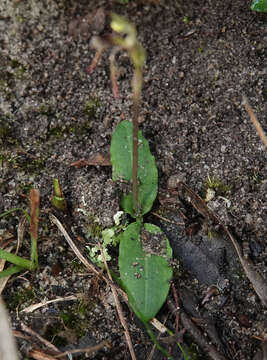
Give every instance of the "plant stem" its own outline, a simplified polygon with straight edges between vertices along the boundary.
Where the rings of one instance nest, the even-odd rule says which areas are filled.
[[[139,107],[138,100],[137,102],[135,98],[134,100],[133,109],[133,153],[132,170],[133,190],[133,204],[135,213],[137,214],[139,209],[138,210],[139,205],[138,192],[138,113]]]
[[[134,73],[132,82],[133,92],[133,151],[132,170],[133,192],[133,204],[134,210],[137,216],[139,212],[139,202],[138,179],[138,131],[139,125],[138,121],[140,102],[141,95],[142,79],[142,71],[140,67],[136,67]]]
[[[31,220],[30,221],[30,226],[31,248],[31,257],[32,269],[36,269],[38,266],[38,253],[37,249],[38,229],[38,223],[40,198],[40,194],[39,190],[35,189],[31,189],[30,194],[30,204],[31,208],[30,213]]]
[[[173,358],[165,349],[161,347],[152,331],[148,323],[144,322],[142,323],[144,324],[147,331],[150,337],[158,350],[162,352],[168,359],[173,359]]]

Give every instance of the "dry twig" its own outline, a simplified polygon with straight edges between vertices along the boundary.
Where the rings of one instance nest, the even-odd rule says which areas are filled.
[[[58,353],[60,353],[60,352],[57,347],[56,347],[51,343],[45,339],[33,330],[23,323],[21,323],[21,329],[28,334],[37,339],[40,343],[44,344],[47,348]]]
[[[72,295],[64,297],[60,297],[56,299],[46,301],[35,304],[33,304],[22,310],[21,312],[30,313],[44,306],[46,306],[52,303],[60,302],[65,301],[67,301],[76,300],[81,298],[81,294],[77,294],[79,295]]]
[[[255,127],[258,134],[267,149],[267,138],[259,122],[256,117],[254,112],[252,108],[248,102],[247,98],[244,95],[243,97],[242,103],[245,107],[245,108],[247,111],[254,126]]]
[[[111,281],[106,277],[102,274],[102,271],[97,270],[95,266],[91,263],[82,255],[80,251],[72,240],[63,226],[59,220],[52,214],[49,215],[51,221],[55,224],[62,233],[71,248],[79,259],[85,266],[87,269],[103,279],[106,283],[110,285]],[[127,296],[123,290],[118,287],[113,283],[113,286],[115,286],[117,290],[120,294],[125,302],[128,303],[128,301]]]
[[[110,283],[111,288],[114,298],[118,315],[125,332],[125,335],[127,343],[131,356],[132,360],[136,360],[136,358],[133,347],[130,335],[122,310],[118,297],[116,290],[113,284],[112,279],[106,260],[103,249],[100,243],[98,243],[98,246],[101,252],[101,253],[105,266],[108,276],[111,282]]]
[[[89,347],[85,348],[75,349],[67,351],[61,354],[55,356],[56,359],[60,358],[67,355],[72,354],[83,352],[88,354],[88,355],[98,351],[102,349],[103,347],[107,347],[110,348],[111,346],[109,342],[105,340],[100,343],[94,346]]]

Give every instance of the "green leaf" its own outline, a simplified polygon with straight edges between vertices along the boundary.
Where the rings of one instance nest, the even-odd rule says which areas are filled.
[[[135,313],[141,321],[146,322],[155,316],[165,301],[168,294],[172,272],[167,260],[171,257],[171,249],[168,240],[159,228],[151,224],[143,224],[140,222],[136,222],[129,225],[121,237],[119,261],[120,275],[123,284],[128,296],[129,302]],[[156,244],[149,246],[152,249],[150,253],[146,253],[142,246],[145,237],[148,241],[152,239]],[[160,243],[159,248],[162,256],[153,255],[154,249],[156,252],[158,246],[157,241]]]
[[[2,278],[10,276],[23,270],[25,268],[23,268],[19,266],[10,266],[9,268],[0,272],[0,278]]]
[[[133,154],[132,147],[133,134],[132,136],[133,127],[131,121],[123,120],[117,127],[112,137],[110,153],[111,153],[111,159],[113,175],[112,175],[113,181],[122,181],[130,183],[132,179],[132,160]],[[138,136],[139,141],[138,158],[138,169],[139,191],[139,202],[141,209],[141,216],[150,211],[157,194],[157,186],[158,176],[157,169],[154,157],[150,151],[148,142],[142,135],[140,130]],[[136,217],[133,207],[133,199],[132,192],[131,192],[122,198],[121,206],[125,212],[129,213],[132,217]]]
[[[266,13],[267,11],[267,0],[255,0],[252,2],[251,9],[255,11],[264,12]]]
[[[34,267],[32,261],[28,260],[16,255],[2,249],[0,249],[0,259],[4,259],[22,268],[30,270],[33,270]]]

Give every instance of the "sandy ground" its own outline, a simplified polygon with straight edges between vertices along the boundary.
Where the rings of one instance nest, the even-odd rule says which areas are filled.
[[[113,11],[126,16],[136,25],[139,39],[147,51],[142,98],[141,127],[144,135],[148,140],[159,170],[159,190],[164,191],[171,176],[186,183],[197,193],[204,196],[208,178],[219,183],[209,205],[224,224],[231,227],[241,244],[247,247],[250,256],[259,272],[266,277],[266,152],[242,104],[242,96],[246,95],[262,125],[266,129],[266,34],[266,15],[250,12],[249,1],[206,1],[180,2],[176,1],[130,2],[124,5],[111,1],[36,1],[1,1],[0,7],[0,213],[11,208],[27,206],[29,189],[36,186],[41,192],[40,238],[39,243],[40,271],[9,282],[4,291],[4,298],[8,304],[14,294],[29,289],[33,295],[16,303],[20,310],[31,303],[75,293],[86,293],[84,312],[67,304],[48,307],[30,316],[20,318],[49,340],[53,338],[54,325],[61,329],[56,338],[64,338],[63,345],[82,346],[82,340],[88,346],[109,338],[113,349],[104,351],[93,358],[128,358],[122,331],[110,295],[110,290],[105,284],[84,273],[73,253],[48,218],[53,178],[59,178],[70,209],[67,222],[74,235],[86,239],[82,246],[96,240],[96,229],[113,225],[113,216],[119,208],[118,195],[111,178],[111,168],[99,166],[73,167],[72,163],[80,159],[88,159],[96,153],[108,154],[112,132],[123,117],[131,120],[131,83],[132,69],[128,56],[119,52],[117,59],[120,69],[119,83],[120,97],[115,100],[112,93],[109,75],[109,54],[104,54],[94,72],[89,75],[87,70],[95,54],[89,45],[92,35],[101,35],[110,31],[108,13]],[[184,229],[170,228],[164,224],[181,265],[174,281],[179,290],[183,285],[195,295],[197,304],[214,281],[228,280],[227,290],[219,301],[205,307],[205,312],[214,320],[221,343],[219,347],[226,359],[252,359],[261,346],[259,339],[264,331],[264,310],[242,271],[230,245],[225,243],[206,253],[215,244],[208,241],[202,249],[203,257],[200,269],[195,266],[201,256],[197,251],[191,260],[179,259],[185,246],[174,246],[178,232],[185,243],[190,244],[184,233]],[[145,359],[151,344],[138,323],[132,320],[131,329],[139,359]],[[15,235],[19,218],[18,214],[0,220],[0,236],[7,234]],[[75,313],[73,323],[85,323],[79,333],[70,330],[75,325],[63,323],[63,311]],[[203,228],[191,242],[195,247],[203,241]],[[211,279],[202,269],[211,266],[214,258],[219,258],[208,274],[216,273]],[[27,257],[27,238],[22,251]],[[25,349],[21,345],[20,352],[25,355]]]

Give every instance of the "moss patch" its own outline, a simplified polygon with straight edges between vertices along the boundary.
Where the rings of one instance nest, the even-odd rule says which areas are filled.
[[[14,312],[24,304],[31,302],[36,298],[35,292],[33,288],[22,288],[17,291],[14,291],[11,295],[5,296],[4,295],[5,302],[7,306],[9,311],[14,311]]]
[[[86,101],[84,109],[84,113],[87,115],[89,120],[95,117],[96,111],[97,109],[101,107],[101,103],[98,99],[92,98],[91,98]]]
[[[7,167],[13,169],[20,169],[24,171],[28,174],[38,174],[40,170],[42,170],[45,166],[46,162],[46,158],[44,157],[30,157],[26,155],[28,154],[20,154],[8,151],[2,151],[4,152],[0,152],[0,167]]]
[[[208,189],[214,190],[217,196],[223,196],[227,195],[230,191],[232,187],[231,185],[227,184],[226,184],[218,178],[216,177],[210,177],[208,176],[207,180],[204,182],[202,187],[201,194],[204,198],[205,197]]]

